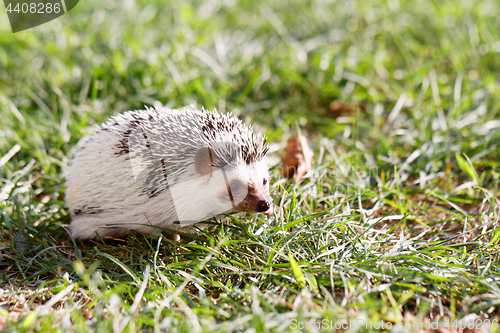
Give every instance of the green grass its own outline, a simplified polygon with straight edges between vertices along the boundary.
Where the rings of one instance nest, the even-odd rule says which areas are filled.
[[[500,320],[500,197],[499,186],[500,164],[500,5],[494,0],[433,1],[429,0],[309,1],[168,1],[82,1],[69,14],[44,25],[18,34],[0,34],[0,324],[6,332],[51,331],[283,332],[294,331],[292,323],[357,320],[411,324],[460,319]],[[158,234],[151,236],[136,234],[123,240],[76,244],[67,233],[70,220],[64,198],[64,174],[79,139],[112,114],[159,103],[176,108],[191,104],[235,113],[272,139],[272,194],[277,209],[274,217],[234,215],[177,244]],[[313,168],[298,185],[279,177],[280,161],[287,139],[299,131],[305,135],[315,153]],[[339,100],[344,111],[330,112],[328,105]]]

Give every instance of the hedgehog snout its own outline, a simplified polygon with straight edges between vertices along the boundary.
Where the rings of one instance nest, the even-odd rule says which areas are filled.
[[[267,216],[271,216],[273,213],[273,209],[272,205],[269,201],[263,200],[264,201],[265,201],[267,205],[267,209],[264,211],[262,211],[263,214]]]
[[[266,200],[260,200],[257,204],[257,208],[258,212],[266,212],[270,207],[270,203]]]
[[[269,216],[273,214],[272,204],[270,198],[266,195],[262,196],[254,193],[249,193],[245,199],[237,206],[238,210],[253,213],[262,213]]]

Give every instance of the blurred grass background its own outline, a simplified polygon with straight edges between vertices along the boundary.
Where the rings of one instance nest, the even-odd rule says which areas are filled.
[[[65,16],[33,29],[13,34],[8,32],[2,6],[0,47],[0,210],[3,218],[0,233],[1,322],[6,329],[129,330],[155,328],[170,331],[288,331],[290,319],[311,320],[360,318],[398,322],[463,317],[474,313],[483,319],[497,316],[500,296],[498,259],[500,107],[500,5],[495,1],[370,0],[366,1],[128,1],[81,2]],[[234,113],[272,139],[275,164],[273,190],[276,204],[282,207],[275,217],[248,216],[230,220],[227,227],[216,225],[213,233],[181,244],[179,252],[164,238],[135,235],[123,243],[75,246],[65,230],[70,220],[63,204],[64,173],[79,140],[112,114],[149,105],[164,105],[176,108],[192,104]],[[314,169],[299,186],[279,178],[277,166],[285,141],[299,129],[307,136],[316,155]],[[367,184],[348,170],[376,170]],[[40,305],[62,292],[55,311],[49,312]],[[143,280],[150,281],[144,296],[147,302],[134,305]],[[143,274],[149,263],[155,279],[147,280]],[[308,283],[295,273],[304,269]],[[295,271],[290,254],[301,268]]]

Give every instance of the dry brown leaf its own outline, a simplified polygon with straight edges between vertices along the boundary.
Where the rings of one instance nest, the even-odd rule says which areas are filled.
[[[313,155],[313,151],[309,147],[306,139],[303,135],[293,137],[287,142],[286,154],[283,158],[282,176],[288,178],[293,177],[295,182],[299,182],[303,175],[307,173],[311,168]]]
[[[337,101],[332,101],[328,107],[328,113],[331,117],[335,119],[341,116],[346,115],[352,115],[357,112],[365,109],[364,105],[358,104],[350,104],[344,103]]]

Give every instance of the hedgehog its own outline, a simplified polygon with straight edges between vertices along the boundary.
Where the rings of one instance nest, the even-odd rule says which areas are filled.
[[[149,234],[166,231],[178,239],[177,232],[190,233],[205,225],[196,223],[233,212],[262,213],[270,216],[273,212],[269,190],[269,170],[264,158],[269,148],[265,138],[231,114],[220,114],[216,111],[198,110],[187,107],[182,109],[150,108],[126,112],[112,117],[87,139],[76,153],[68,170],[65,198],[72,218],[69,229],[74,238],[83,240],[101,237],[124,237],[133,231]]]

